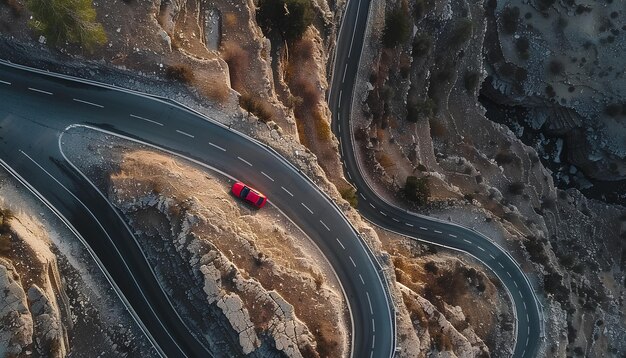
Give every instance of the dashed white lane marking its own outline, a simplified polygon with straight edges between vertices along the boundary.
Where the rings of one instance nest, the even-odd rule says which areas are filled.
[[[347,174],[350,180],[352,180],[352,178],[350,173],[348,170]]]
[[[248,165],[248,166],[252,166],[252,164],[246,160],[238,156],[237,158],[241,161]]]
[[[466,239],[463,239],[464,242],[471,244],[472,242]]]
[[[367,298],[370,311],[370,312],[373,316],[373,310],[371,300],[369,294],[369,292],[366,292],[366,296]]]
[[[405,223],[405,225],[410,227],[414,227],[414,225],[409,223]]]
[[[526,352],[525,348],[522,353],[522,358],[525,354],[525,350]]]
[[[400,220],[396,218],[392,218],[392,220],[394,220],[396,222],[400,222]]]
[[[526,316],[527,322],[529,322],[529,316],[527,313]]]
[[[375,332],[375,323],[374,318],[371,319],[372,323],[372,332]]]
[[[519,289],[519,287],[516,281],[513,281],[517,289],[518,287]]]
[[[303,203],[301,203],[302,206],[307,209],[310,213],[311,214],[315,213],[307,206]]]
[[[319,220],[320,222],[327,230],[328,231],[330,232],[331,231],[329,227],[321,220]]]
[[[500,262],[498,262],[501,267],[504,268],[504,265]]]
[[[365,285],[364,279],[363,278],[361,274],[359,274],[359,277],[363,285]]]
[[[104,106],[99,104],[87,101],[86,101],[79,99],[73,98],[73,101],[89,105],[94,106],[100,108],[104,108]]]
[[[345,250],[345,247],[342,243],[337,237],[336,240],[342,248],[343,249]]]
[[[493,254],[489,254],[489,256],[493,259],[495,259],[495,256]]]
[[[53,95],[53,93],[48,91],[45,91],[40,89],[29,87],[28,86],[28,90],[44,94],[49,95]]]
[[[195,136],[186,132],[182,131],[177,129],[176,132],[180,134],[191,138],[195,138]]]
[[[476,245],[477,248],[484,252],[486,250],[480,246]]]
[[[457,238],[457,236],[453,234],[448,234],[448,236],[455,238]]]
[[[370,358],[373,358],[374,351],[372,349],[370,352]]]
[[[529,335],[530,331],[530,326],[528,326],[527,329],[527,335]]]
[[[525,301],[523,301],[524,308],[526,311],[527,307]]]
[[[520,292],[522,291],[518,292],[520,293],[520,297],[523,299],[524,299],[524,295]],[[525,306],[525,308],[526,308],[526,307]]]
[[[211,142],[209,142],[209,146],[210,144],[211,146],[220,150],[224,152],[226,152],[226,149]]]
[[[350,255],[349,258],[353,266],[356,267],[356,264]]]
[[[339,94],[338,105],[339,110],[341,107],[342,90],[340,90]]]
[[[262,171],[261,170],[261,174],[265,176],[267,178],[273,182],[274,182],[274,179]]]
[[[11,82],[7,82],[7,81],[0,80],[0,83],[8,85],[11,85]]]
[[[368,204],[373,208],[375,208],[375,206],[371,203]]]
[[[512,278],[512,274],[511,276],[510,272],[507,271],[507,275],[511,278]]]
[[[359,193],[360,196],[365,200],[366,200],[365,196],[361,193]]]
[[[375,347],[375,335],[373,335],[372,338],[372,344],[371,349],[373,350]],[[372,319],[373,325],[374,323]]]
[[[441,234],[442,232],[438,230],[434,230],[435,233]]]
[[[163,126],[163,124],[161,123],[147,118],[132,114],[130,114],[130,118],[131,117],[145,121],[161,126]]]
[[[428,228],[422,227],[420,227],[421,230],[428,231]]]
[[[386,217],[389,216],[387,214],[382,211],[379,211],[379,213]]]
[[[285,188],[286,187],[281,186],[282,190],[283,190],[292,197],[294,196],[290,191]]]
[[[342,85],[345,81],[345,79],[347,72],[348,63],[346,63],[344,70],[343,76],[342,79]]]

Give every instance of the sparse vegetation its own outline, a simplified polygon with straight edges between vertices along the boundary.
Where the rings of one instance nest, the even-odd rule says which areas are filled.
[[[96,46],[104,44],[107,40],[107,36],[101,24],[96,21],[96,12],[90,0],[27,0],[27,7],[31,12],[33,17],[30,24],[35,30],[45,36],[48,42],[54,45],[62,44],[66,42],[80,45],[89,51],[93,50]]]
[[[386,48],[393,48],[402,43],[406,42],[410,36],[411,26],[411,22],[408,13],[403,9],[399,8],[387,13],[385,21],[385,27],[383,31],[382,42]]]
[[[258,24],[266,35],[276,30],[284,39],[290,42],[300,39],[313,20],[314,16],[313,8],[310,0],[260,0],[258,6],[256,17]]]
[[[249,113],[251,113],[258,117],[260,121],[266,123],[273,120],[273,113],[271,105],[257,96],[253,96],[245,93],[239,97],[239,105],[245,110]]]
[[[354,209],[358,206],[358,199],[356,189],[352,187],[347,188],[339,191],[343,199],[347,201]]]
[[[174,64],[176,65],[171,65],[167,67],[165,73],[167,78],[171,80],[176,80],[186,84],[190,84],[194,79],[194,75],[193,71],[189,65],[185,64]]]
[[[557,0],[536,0],[536,4],[538,8],[540,11],[544,11],[548,9],[554,5],[556,1]]]
[[[555,60],[551,60],[548,66],[549,72],[554,75],[559,75],[563,73],[564,71],[564,66],[562,62],[558,60],[554,59]]]
[[[427,205],[430,195],[430,189],[428,179],[427,177],[418,178],[414,176],[407,176],[406,181],[404,189],[404,193],[407,199],[412,201],[420,205]]]
[[[407,103],[407,121],[414,123],[418,122],[419,119],[431,117],[436,111],[437,107],[434,101],[430,98],[426,98],[425,100],[412,100]]]
[[[614,103],[608,105],[605,109],[605,113],[610,116],[613,117],[622,116],[626,116],[626,104]]]
[[[21,4],[16,0],[3,0],[2,2],[8,6],[11,10],[12,15],[17,18],[18,17],[20,17],[23,11],[23,8]]]
[[[432,45],[432,39],[429,35],[422,33],[417,33],[413,41],[412,48],[412,57],[417,58],[427,56],[430,52]]]
[[[508,6],[503,9],[501,16],[503,32],[507,34],[511,35],[515,33],[519,24],[520,10],[518,7],[510,7]]]
[[[515,41],[515,47],[519,56],[526,61],[529,57],[529,42],[527,38],[525,37],[521,37]]]
[[[450,46],[457,48],[461,46],[467,42],[471,38],[473,29],[473,25],[472,21],[468,18],[462,18],[457,21],[454,25],[450,38],[449,42]]]
[[[525,184],[522,182],[514,182],[509,184],[508,189],[509,192],[514,195],[522,195],[525,188]]]
[[[478,86],[480,79],[479,73],[475,71],[470,71],[465,73],[464,80],[465,89],[470,93],[473,94],[476,90]]]
[[[228,65],[228,69],[231,85],[234,89],[241,92],[246,87],[244,86],[245,80],[245,75],[248,70],[249,58],[248,53],[244,50],[235,41],[226,41],[222,47],[221,51],[222,57]]]

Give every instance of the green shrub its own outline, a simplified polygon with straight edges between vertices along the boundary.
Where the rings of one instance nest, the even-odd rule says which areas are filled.
[[[352,187],[347,188],[339,191],[343,199],[347,201],[353,208],[357,208],[358,204],[358,199],[356,190]]]
[[[407,199],[413,201],[419,205],[423,205],[427,204],[430,196],[430,189],[429,185],[428,178],[424,177],[422,178],[418,178],[414,176],[407,176],[406,181],[404,189],[404,193]]]
[[[82,45],[86,50],[91,50],[95,47],[103,44],[107,41],[107,37],[101,24],[96,21],[96,12],[90,0],[27,0],[27,6],[33,17],[30,24],[35,30],[45,36],[48,42],[55,45],[67,42]]]
[[[431,116],[435,113],[436,109],[436,104],[430,97],[422,101],[418,100],[417,101],[413,101],[407,104],[407,115],[406,119],[410,122],[415,123],[422,118],[426,118]]]
[[[283,38],[290,42],[300,39],[308,27],[312,23],[314,16],[313,8],[310,0],[260,0],[256,16],[257,22],[266,35],[275,30],[279,32]]]
[[[518,53],[518,54],[522,59],[527,60],[529,57],[529,42],[527,38],[525,37],[521,37],[515,41],[515,47]]]
[[[405,42],[409,39],[411,28],[411,22],[408,14],[404,10],[399,8],[387,13],[385,21],[385,27],[383,31],[382,42],[386,48],[393,48],[400,44]]]

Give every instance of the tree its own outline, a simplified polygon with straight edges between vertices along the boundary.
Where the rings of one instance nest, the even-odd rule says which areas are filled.
[[[89,51],[98,45],[104,44],[107,40],[106,34],[102,26],[96,19],[96,12],[90,0],[27,0],[27,7],[32,13],[33,18],[30,23],[33,28],[47,38],[48,42],[55,45],[66,42],[79,44]]]
[[[405,42],[409,39],[411,27],[411,24],[409,16],[405,10],[399,8],[392,11],[386,15],[385,23],[385,27],[383,31],[382,41],[384,46],[387,48],[394,48],[399,44]]]
[[[257,22],[265,34],[268,34],[275,30],[279,32],[284,39],[290,42],[300,39],[308,27],[312,23],[314,16],[312,5],[310,0],[260,0],[256,16]]]
[[[406,198],[416,203],[421,206],[427,204],[430,196],[430,190],[429,185],[428,178],[424,177],[422,178],[418,178],[414,176],[408,176],[406,180],[404,191]]]

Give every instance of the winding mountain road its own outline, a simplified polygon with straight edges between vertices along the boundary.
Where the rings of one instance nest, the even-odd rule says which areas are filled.
[[[268,195],[270,203],[282,211],[314,241],[331,264],[341,284],[349,305],[352,321],[352,357],[390,357],[393,353],[395,338],[395,318],[381,270],[372,254],[336,206],[309,180],[284,159],[259,143],[168,100],[84,82],[80,80],[3,63],[0,67],[0,164],[26,186],[57,214],[93,251],[123,300],[127,301],[138,322],[162,355],[170,357],[204,357],[213,355],[211,349],[185,325],[157,280],[134,237],[117,211],[64,157],[59,137],[70,126],[81,125],[105,130],[186,158],[206,167],[225,173],[233,179],[247,181]]]
[[[368,183],[361,171],[362,169],[355,156],[355,145],[350,123],[354,92],[367,25],[370,0],[350,0],[339,34],[329,101],[329,105],[333,114],[333,131],[340,140],[340,148],[346,174],[358,191],[358,211],[369,221],[378,226],[391,231],[426,242],[443,246],[469,254],[484,263],[503,283],[513,303],[516,317],[516,341],[513,357],[535,357],[541,341],[543,325],[540,305],[530,283],[517,263],[505,250],[491,240],[477,232],[459,225],[411,213],[397,207],[379,197]]]

